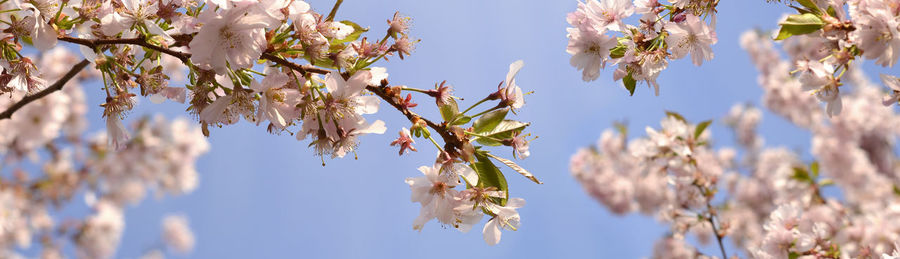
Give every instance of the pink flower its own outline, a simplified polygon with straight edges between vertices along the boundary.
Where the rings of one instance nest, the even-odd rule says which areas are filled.
[[[582,70],[583,80],[587,82],[595,80],[599,77],[600,69],[604,67],[606,62],[609,58],[610,50],[617,45],[616,39],[598,32],[583,31],[575,28],[569,28],[567,52],[571,55],[570,64],[580,70]]]
[[[273,18],[251,5],[246,5],[216,12],[215,8],[208,8],[199,16],[199,22],[203,24],[199,32],[192,40],[189,45],[192,53],[191,61],[203,69],[213,70],[220,75],[226,74],[229,68],[234,70],[251,67],[259,58],[266,47],[265,28],[271,24]]]
[[[586,3],[588,17],[595,23],[593,25],[597,31],[601,32],[606,30],[621,31],[625,30],[625,26],[622,20],[630,16],[634,13],[634,7],[631,0],[606,0],[599,2],[596,0],[588,0]]]
[[[691,55],[693,63],[698,66],[702,64],[704,60],[711,60],[714,54],[710,46],[717,42],[715,32],[710,29],[699,17],[692,15],[687,15],[685,20],[679,23],[667,23],[666,30],[671,34],[665,39],[675,59],[686,57],[688,53]]]

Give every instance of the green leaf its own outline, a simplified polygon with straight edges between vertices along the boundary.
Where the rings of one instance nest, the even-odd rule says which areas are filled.
[[[451,125],[462,125],[467,123],[471,121],[472,118],[469,116],[464,115],[460,116],[456,116],[458,117],[452,121]]]
[[[673,111],[665,111],[665,113],[667,116],[672,117],[681,121],[685,123],[687,123],[687,121],[685,118],[685,117],[678,113]]]
[[[808,172],[805,168],[798,167],[794,167],[793,169],[794,171],[794,175],[792,175],[792,178],[800,182],[811,182],[812,180]]]
[[[895,185],[894,184],[893,188],[892,188],[895,195],[900,196],[900,187],[899,187]]]
[[[478,186],[483,188],[488,187],[495,187],[499,191],[503,192],[505,197],[496,202],[502,206],[505,206],[508,198],[508,186],[505,177],[496,165],[491,162],[484,151],[478,151],[480,152],[475,152],[476,162],[470,164],[477,174],[478,172],[479,180]]]
[[[809,0],[796,0],[798,3],[812,11],[816,13],[820,13],[821,12],[818,7],[813,1]]]
[[[520,133],[530,124],[513,120],[504,120],[497,125],[492,131],[480,134],[491,138],[476,137],[475,141],[483,145],[490,146],[499,146],[503,144],[494,140],[502,140],[512,138],[515,133]]]
[[[694,135],[694,139],[698,139],[700,136],[705,130],[712,122],[712,120],[708,120],[700,123],[695,127]]]
[[[825,24],[823,20],[818,15],[810,13],[803,14],[797,14],[789,16],[784,22],[780,23],[781,28],[775,40],[783,40],[795,35],[801,35],[815,32],[821,29]]]
[[[618,122],[614,122],[613,127],[623,136],[627,136],[628,130],[627,124],[625,122],[617,121]]]
[[[625,87],[629,92],[630,96],[633,96],[636,86],[636,81],[633,77],[631,72],[630,72],[623,78],[623,82]]]
[[[336,39],[331,42],[332,45],[339,44],[356,41],[362,34],[363,33],[369,30],[368,28],[364,28],[357,24],[353,22],[348,20],[344,20],[339,22],[354,28],[354,32],[350,34],[343,39],[339,40]]]
[[[449,102],[446,104],[441,106],[440,108],[440,112],[443,120],[447,122],[451,122],[456,116],[459,112],[458,107],[458,103],[457,105],[456,101],[451,98]]]
[[[484,114],[473,123],[474,132],[479,133],[479,134],[491,131],[498,125],[503,121],[509,110],[510,109],[500,109]]]
[[[618,39],[618,43],[614,48],[610,49],[610,58],[620,58],[624,57],[625,54],[628,48],[628,47],[623,43],[629,39],[627,39],[623,37]]]
[[[799,254],[795,252],[789,252],[788,257],[788,259],[796,259],[800,257],[800,254]]]
[[[810,170],[812,173],[812,178],[818,178],[820,170],[819,169],[819,164],[817,161],[813,161],[810,165]]]
[[[827,10],[826,9],[827,14],[828,14],[833,17],[837,17],[838,16],[834,8],[832,7],[834,6],[829,6]]]
[[[513,161],[488,153],[486,153],[486,155],[497,160],[506,165],[510,168],[514,170],[519,173],[525,177],[538,184],[542,184],[544,183],[539,180],[532,174],[522,167],[517,164]]]

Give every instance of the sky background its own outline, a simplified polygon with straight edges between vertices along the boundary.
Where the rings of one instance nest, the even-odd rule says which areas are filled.
[[[161,217],[169,212],[186,214],[197,239],[195,250],[184,258],[456,258],[472,256],[483,258],[636,258],[650,256],[653,242],[664,235],[667,229],[651,218],[638,215],[623,217],[613,215],[585,194],[568,170],[569,157],[579,148],[590,145],[616,120],[627,120],[633,135],[642,135],[644,126],[657,127],[666,110],[678,111],[692,121],[717,119],[711,129],[716,146],[733,145],[733,137],[720,121],[734,103],[759,103],[761,91],[756,82],[757,72],[737,43],[740,34],[748,29],[774,29],[780,15],[792,11],[782,5],[761,0],[722,1],[719,7],[718,44],[714,45],[715,59],[696,68],[688,59],[672,62],[659,78],[660,97],[641,84],[632,98],[607,69],[596,82],[582,82],[581,73],[568,64],[565,14],[575,10],[577,1],[466,0],[454,1],[347,1],[338,12],[338,20],[348,19],[370,28],[369,38],[380,38],[387,26],[386,22],[396,10],[412,18],[411,37],[423,39],[409,58],[377,63],[388,68],[390,82],[426,89],[443,80],[454,86],[456,95],[468,98],[459,105],[466,106],[492,91],[505,76],[510,63],[521,58],[526,63],[517,80],[522,89],[534,91],[516,119],[533,123],[528,131],[540,137],[531,144],[531,158],[518,162],[546,183],[538,186],[505,167],[512,197],[526,198],[527,205],[519,210],[523,224],[517,232],[505,231],[499,246],[487,246],[481,236],[483,222],[465,234],[430,221],[421,232],[412,229],[412,222],[418,214],[420,205],[409,202],[410,190],[404,179],[421,175],[415,168],[432,163],[437,151],[424,139],[417,140],[419,152],[397,157],[397,148],[388,146],[401,128],[410,125],[400,114],[383,103],[380,112],[367,118],[385,120],[388,128],[387,134],[362,136],[357,158],[327,159],[325,168],[307,145],[288,135],[270,135],[260,126],[244,122],[210,132],[211,151],[200,158],[197,166],[200,176],[200,187],[191,194],[158,200],[151,198],[126,210],[126,226],[117,258],[136,258],[157,242]],[[760,130],[768,145],[785,146],[808,154],[809,134],[766,111]],[[130,117],[161,112],[170,118],[186,116],[185,105],[175,103],[155,104],[142,100]],[[438,118],[431,98],[416,96],[420,106],[414,110],[431,118]],[[91,104],[102,103],[102,90],[98,84],[85,86]],[[90,105],[91,129],[103,129],[99,107]],[[333,1],[309,1],[315,11],[328,13]],[[511,158],[509,148],[494,150]]]

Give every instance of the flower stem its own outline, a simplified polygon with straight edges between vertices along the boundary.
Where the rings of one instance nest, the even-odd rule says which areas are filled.
[[[488,99],[487,97],[483,99],[474,104],[466,109],[462,112],[460,113],[464,115],[467,112],[479,105],[489,100]],[[471,116],[474,117],[476,116]]]
[[[343,1],[344,0],[337,0],[334,5],[330,12],[325,21],[333,21],[333,20],[335,17],[336,13]]]

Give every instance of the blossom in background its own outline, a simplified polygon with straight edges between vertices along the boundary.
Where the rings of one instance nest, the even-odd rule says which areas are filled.
[[[195,242],[194,236],[188,225],[188,221],[184,216],[176,215],[168,215],[162,220],[163,241],[170,247],[179,253],[185,253],[189,252],[193,249]]]

